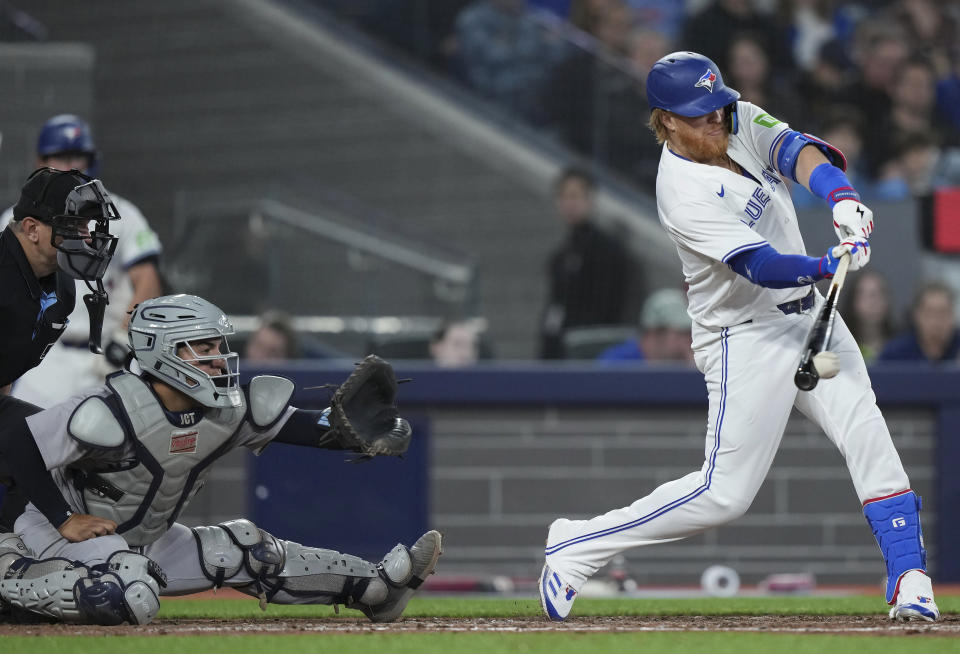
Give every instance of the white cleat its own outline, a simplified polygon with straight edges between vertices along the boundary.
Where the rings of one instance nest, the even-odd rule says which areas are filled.
[[[890,619],[903,621],[912,620],[921,620],[931,622],[939,621],[940,613],[935,602],[930,578],[921,571],[910,571],[902,579],[896,602],[889,612]]]
[[[564,620],[569,615],[578,592],[571,587],[568,583],[564,582],[561,577],[545,563],[540,579],[539,590],[541,605],[545,614],[550,620],[559,622]]]

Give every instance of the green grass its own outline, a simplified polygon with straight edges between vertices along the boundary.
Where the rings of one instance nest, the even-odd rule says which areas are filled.
[[[536,632],[366,632],[351,634],[322,632],[299,635],[244,634],[162,635],[143,636],[131,635],[135,628],[120,628],[110,636],[0,636],[0,654],[178,654],[185,651],[206,654],[291,654],[320,652],[371,654],[594,654],[639,654],[669,652],[716,654],[841,654],[908,653],[917,654],[960,651],[960,638],[949,635],[921,637],[872,635],[794,634],[715,632],[657,632],[631,633],[554,631]],[[846,597],[785,597],[718,599],[578,599],[574,616],[741,615],[882,615],[886,609],[881,599],[874,596]],[[282,618],[314,619],[334,616],[331,607],[270,605],[265,613],[259,610],[257,600],[232,598],[195,600],[164,598],[160,619],[194,618],[269,621]],[[524,617],[541,615],[536,599],[470,599],[415,597],[404,614],[410,617]],[[960,596],[940,596],[937,601],[944,613],[960,614]],[[359,612],[343,610],[341,615],[359,617]]]
[[[553,654],[638,654],[672,652],[699,654],[768,654],[775,651],[784,654],[839,654],[849,652],[872,654],[907,651],[913,654],[956,652],[957,640],[947,638],[911,638],[872,636],[799,635],[712,633],[608,633],[594,634],[553,632],[524,634],[460,633],[443,633],[367,634],[359,635],[325,634],[294,636],[174,636],[149,638],[122,636],[104,638],[48,637],[42,639],[18,637],[0,639],[2,652],[12,654],[79,654],[88,652],[100,654],[177,654],[181,652],[201,652],[205,654],[301,654],[320,652],[343,654],[490,654],[509,653],[528,654],[542,652]]]
[[[578,599],[572,616],[652,616],[675,615],[880,615],[888,609],[880,596],[820,597],[802,597],[671,599]],[[255,599],[180,600],[164,598],[161,605],[160,618],[212,618],[229,619],[280,618],[318,618],[334,615],[332,608],[325,606],[298,606],[268,605],[267,612],[261,612]],[[541,615],[537,599],[495,599],[413,598],[403,614],[408,617],[496,617],[503,618]],[[960,613],[960,596],[940,596],[937,601],[942,613]],[[358,612],[341,609],[341,615],[360,616]]]

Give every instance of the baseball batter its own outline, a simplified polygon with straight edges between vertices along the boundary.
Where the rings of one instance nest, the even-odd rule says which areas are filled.
[[[738,518],[749,508],[771,465],[793,406],[822,428],[844,456],[865,515],[884,556],[888,576],[886,594],[891,618],[935,621],[940,618],[928,576],[919,518],[920,499],[913,491],[876,402],[859,348],[840,318],[836,322],[831,348],[841,371],[809,392],[799,392],[792,381],[821,297],[811,285],[836,271],[840,255],[850,253],[852,271],[868,263],[873,218],[844,174],[845,160],[833,146],[796,131],[752,104],[738,101],[739,93],[725,85],[715,64],[703,55],[677,51],[659,60],[646,78],[652,129],[663,146],[657,181],[657,202],[660,221],[675,243],[687,282],[695,361],[706,381],[710,401],[703,468],[663,485],[632,504],[588,520],[557,519],[549,527],[539,593],[545,613],[553,620],[565,620],[583,583],[615,555],[633,547],[675,541]],[[820,257],[807,257],[785,179],[792,179],[829,203],[840,244]]]
[[[122,371],[110,376],[105,385],[32,416],[21,428],[0,432],[0,455],[15,463],[14,476],[31,502],[15,524],[16,533],[0,534],[0,603],[70,622],[105,624],[148,624],[159,611],[159,595],[179,595],[228,585],[265,602],[288,604],[344,604],[377,621],[395,621],[426,576],[432,573],[441,552],[441,534],[429,530],[410,548],[398,544],[377,564],[346,554],[281,540],[243,519],[190,529],[175,520],[202,485],[213,461],[240,446],[259,452],[272,442],[361,452],[365,456],[402,454],[408,447],[412,431],[395,406],[396,382],[390,365],[372,356],[360,364],[324,411],[301,410],[288,405],[295,386],[289,379],[257,376],[242,388],[238,383],[237,355],[229,351],[225,337],[234,332],[226,316],[215,306],[196,296],[180,295],[146,300],[135,309],[129,325],[129,343],[143,374]],[[321,508],[322,498],[304,498]]]

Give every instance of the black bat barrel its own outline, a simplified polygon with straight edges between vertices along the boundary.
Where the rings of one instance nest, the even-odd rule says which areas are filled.
[[[813,362],[813,354],[809,349],[805,354],[795,375],[794,380],[796,387],[803,391],[809,391],[814,389],[817,385],[820,378]]]

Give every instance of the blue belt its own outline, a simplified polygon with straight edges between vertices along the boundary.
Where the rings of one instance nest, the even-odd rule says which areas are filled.
[[[813,307],[815,303],[815,296],[812,287],[808,294],[802,298],[777,305],[777,307],[783,314],[788,315],[796,313],[801,313],[807,311]]]

